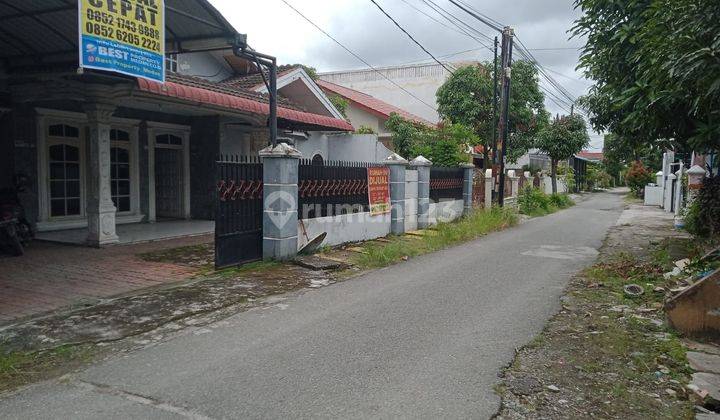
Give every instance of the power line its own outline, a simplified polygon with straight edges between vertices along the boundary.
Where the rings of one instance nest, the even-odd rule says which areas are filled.
[[[424,101],[390,78],[372,65],[356,53],[351,50],[319,26],[297,9],[285,0],[280,0],[301,17],[334,42],[354,57],[394,85],[421,103],[432,109],[433,111],[437,112],[437,108]]]
[[[457,1],[453,0],[447,0],[451,3],[476,19],[480,21],[498,32],[502,32],[503,26],[493,19],[473,10],[471,10],[472,8],[463,3],[463,5]]]
[[[439,59],[444,59],[464,54],[472,52],[482,51],[485,48],[474,48],[465,50],[438,56]],[[416,60],[405,62],[398,64],[398,65],[421,64],[430,60],[431,59],[420,59]]]
[[[404,33],[417,45],[425,52],[435,61],[439,64],[446,70],[451,73],[453,73],[453,71],[443,63],[439,60],[427,49],[408,32],[388,13],[374,0],[370,0],[386,17],[394,23],[396,27]]]
[[[493,48],[483,43],[476,37],[479,36],[484,38],[491,42],[495,42],[493,38],[479,31],[468,24],[464,21],[442,7],[432,0],[420,0],[432,9],[442,17],[449,21],[450,23],[458,28],[469,37],[493,52]],[[476,36],[471,35],[470,31],[476,35]]]

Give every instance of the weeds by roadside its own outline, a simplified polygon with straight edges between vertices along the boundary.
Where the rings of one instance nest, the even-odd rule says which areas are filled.
[[[520,213],[533,217],[546,215],[571,206],[575,204],[567,194],[554,193],[549,195],[537,188],[531,186],[527,186],[520,191],[518,198],[518,202]]]
[[[420,236],[407,235],[403,236],[391,237],[388,242],[372,242],[363,247],[364,252],[360,254],[355,262],[360,268],[376,268],[386,266],[399,261],[406,257],[412,257],[446,248],[455,244],[475,239],[490,232],[499,230],[517,224],[517,213],[513,210],[494,207],[489,211],[476,211],[469,215],[453,222],[438,224],[435,229],[426,231]]]
[[[86,345],[65,345],[51,350],[34,352],[6,352],[0,345],[0,393],[10,390],[22,385],[55,376],[57,370],[66,371],[74,366],[80,366],[95,358],[97,351],[97,347]]]
[[[674,331],[665,324],[662,308],[666,290],[671,287],[673,281],[662,276],[672,263],[665,243],[649,251],[647,261],[621,251],[607,254],[571,282],[564,297],[562,311],[550,321],[541,336],[520,350],[513,364],[505,373],[505,380],[499,391],[503,396],[503,408],[497,418],[570,418],[587,417],[616,418],[665,418],[680,419],[693,417],[693,403],[688,400],[689,392],[686,386],[691,372],[686,360],[685,349]],[[516,383],[529,377],[541,384],[536,392],[524,395],[517,390]],[[639,296],[624,292],[627,284],[637,284],[645,290]]]

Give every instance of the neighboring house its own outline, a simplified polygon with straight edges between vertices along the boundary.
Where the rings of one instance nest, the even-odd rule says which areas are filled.
[[[603,152],[594,152],[586,150],[582,151],[575,156],[582,158],[583,158],[590,162],[595,163],[599,163],[603,161],[604,160],[604,156]]]
[[[293,143],[305,157],[319,163],[326,161],[359,161],[376,162],[382,160],[393,152],[378,142],[378,135],[355,135],[335,130],[298,130],[281,133],[286,142]],[[278,93],[283,98],[300,107],[305,111],[338,119],[346,119],[333,105],[326,94],[324,89],[310,77],[302,67],[297,66],[279,71],[277,82]],[[233,76],[221,82],[235,88],[246,89],[266,95],[267,91],[261,72],[254,73]],[[253,144],[237,145],[245,148],[238,151],[244,154],[256,153],[257,149],[265,146],[267,141],[266,137],[259,137]],[[349,123],[357,129],[367,120],[355,119],[358,114],[352,106],[348,116]],[[401,113],[405,116],[416,118],[402,111],[393,108],[393,111]],[[375,124],[374,129],[376,133],[382,133]]]
[[[391,114],[395,113],[408,120],[427,125],[432,126],[431,122],[402,109],[362,92],[332,83],[322,80],[318,80],[317,83],[328,95],[337,95],[348,101],[348,105],[345,111],[347,117],[350,122],[355,128],[366,127],[370,128],[377,134],[380,141],[389,146],[391,134],[385,125]]]
[[[77,2],[28,2],[12,6],[22,12],[0,8],[0,20],[9,36],[0,39],[0,187],[11,186],[16,175],[25,175],[31,182],[21,199],[29,217],[41,232],[84,228],[62,238],[79,237],[96,246],[118,242],[116,225],[168,220],[213,219],[216,196],[216,161],[218,154],[254,154],[268,143],[268,97],[257,83],[250,89],[238,80],[255,69],[254,65],[233,55],[231,42],[240,35],[207,0],[187,0],[166,8],[167,78],[164,84],[108,72],[88,70],[78,72],[77,25]],[[280,136],[296,139],[301,146],[308,138],[326,147],[310,145],[303,150],[319,151],[331,159],[330,149],[338,156],[354,156],[353,126],[345,120],[303,71],[292,70],[281,74],[278,120]],[[369,160],[384,152],[373,139],[361,138],[363,151]],[[341,140],[331,147],[334,138]]]
[[[416,64],[399,66],[383,67],[376,70],[366,69],[320,73],[318,76],[320,80],[359,91],[406,111],[434,124],[440,121],[437,111],[436,98],[437,89],[446,81],[450,74],[444,67],[437,64]],[[454,67],[477,64],[477,62],[464,62],[448,63]]]

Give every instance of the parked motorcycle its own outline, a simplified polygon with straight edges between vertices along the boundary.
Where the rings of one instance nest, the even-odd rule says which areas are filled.
[[[23,177],[17,177],[16,182],[16,187],[12,188],[5,188],[0,190],[0,246],[13,255],[20,256],[24,254],[24,249],[34,237],[34,232],[31,225],[26,219],[24,209],[19,200],[18,194],[24,190],[25,181]]]

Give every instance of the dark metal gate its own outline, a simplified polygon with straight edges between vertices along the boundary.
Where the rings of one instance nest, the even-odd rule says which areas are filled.
[[[220,268],[258,260],[262,258],[262,227],[263,167],[257,158],[253,157],[223,155],[216,163],[217,167],[217,200],[215,222],[215,268]]]

